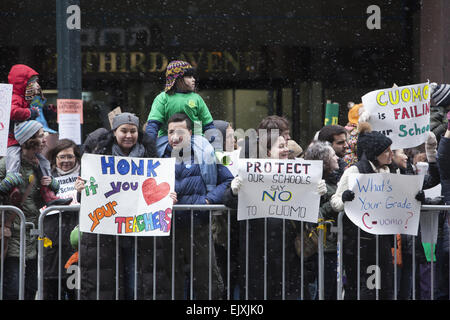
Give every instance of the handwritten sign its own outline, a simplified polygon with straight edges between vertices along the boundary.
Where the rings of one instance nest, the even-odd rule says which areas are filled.
[[[80,212],[80,231],[85,232],[115,235],[136,236],[166,236],[170,234],[173,201],[168,194],[174,191],[175,175],[175,158],[161,159],[125,157],[118,157],[102,155],[84,154],[82,158],[81,169],[81,176],[87,180],[85,189],[82,193]]]
[[[110,112],[108,113],[108,117],[111,129],[113,125],[113,123],[112,122],[114,117],[116,116],[114,115],[121,114],[121,109],[119,105],[118,107],[117,107]]]
[[[238,173],[238,164],[240,152],[240,149],[239,149],[229,152],[220,152],[216,151],[216,156],[218,160],[218,163],[222,164],[227,167],[233,176],[236,176]]]
[[[355,200],[345,202],[345,211],[350,220],[362,230],[372,234],[402,234],[417,235],[420,215],[421,203],[414,198],[420,189],[421,190],[423,182],[423,175],[402,175],[386,173],[381,173],[377,174],[351,174],[349,177],[349,189],[355,193]]]
[[[59,123],[59,119],[60,115],[65,114],[79,114],[80,118],[80,123],[83,123],[83,100],[77,99],[57,99],[57,120]]]
[[[55,195],[62,199],[72,198],[72,202],[69,204],[72,205],[79,204],[77,200],[77,192],[75,188],[75,182],[79,174],[78,171],[67,175],[54,177],[59,183],[60,187],[58,193]],[[56,210],[54,211],[50,211],[47,216],[60,212]],[[45,206],[39,210],[42,212],[46,207]],[[68,211],[67,214],[73,214],[73,212]]]
[[[238,174],[243,180],[243,184],[239,191],[238,200],[238,220],[243,220],[269,217],[293,220],[299,220],[311,222],[317,222],[320,201],[320,197],[317,191],[317,186],[322,176],[322,161],[262,159],[240,159]]]
[[[81,128],[80,126],[83,122],[83,101],[78,99],[57,99],[57,119],[58,125],[59,139],[69,139],[73,141],[77,144],[81,144]]]
[[[7,151],[7,144],[9,128],[10,118],[10,114],[12,99],[12,92],[13,86],[10,84],[0,84],[0,156],[5,156]]]
[[[424,143],[430,130],[430,92],[429,83],[424,83],[412,85],[378,90],[370,92],[362,97],[362,102],[366,110],[370,112],[370,118],[369,122],[374,130],[382,133],[392,139],[393,143],[391,149],[396,149],[414,147]]]

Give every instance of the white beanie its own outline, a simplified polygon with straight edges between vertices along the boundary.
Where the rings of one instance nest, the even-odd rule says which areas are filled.
[[[41,123],[35,120],[30,120],[28,121],[20,122],[15,124],[14,129],[14,137],[19,143],[21,145],[25,143],[28,140],[37,132],[43,127]]]

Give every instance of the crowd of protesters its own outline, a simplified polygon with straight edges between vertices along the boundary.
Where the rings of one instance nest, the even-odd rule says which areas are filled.
[[[146,121],[128,112],[118,114],[112,120],[111,129],[100,128],[89,134],[82,146],[63,138],[45,155],[46,127],[38,118],[44,110],[48,114],[56,111],[53,105],[39,105],[43,100],[38,73],[26,65],[12,66],[8,79],[13,88],[7,155],[0,160],[0,193],[2,204],[20,207],[28,221],[37,224],[41,210],[47,206],[79,204],[86,181],[80,177],[81,156],[86,153],[126,157],[166,158],[178,156],[187,148],[191,151],[189,158],[177,159],[175,166],[175,190],[169,194],[174,204],[198,205],[223,204],[232,209],[237,209],[239,191],[243,182],[235,168],[228,165],[239,158],[323,160],[323,174],[316,190],[320,197],[319,219],[336,227],[338,214],[343,211],[345,202],[354,200],[355,195],[347,186],[351,173],[374,173],[417,174],[419,161],[428,163],[423,190],[441,184],[442,196],[435,199],[426,198],[422,189],[415,198],[422,203],[450,204],[450,123],[450,85],[432,85],[432,120],[425,144],[409,149],[391,150],[392,140],[381,133],[372,130],[363,104],[349,104],[347,126],[328,125],[319,130],[312,141],[293,141],[288,130],[293,124],[282,116],[268,116],[259,123],[254,135],[237,140],[232,123],[213,118],[206,104],[196,90],[194,68],[186,61],[173,61],[167,65],[165,89],[154,100]],[[227,289],[233,299],[317,299],[318,267],[317,247],[304,248],[302,259],[296,243],[300,230],[309,235],[317,232],[317,224],[272,218],[237,221],[235,210],[228,225],[226,211],[214,211],[212,218],[213,247],[208,245],[210,235],[207,211],[194,211],[192,240],[190,212],[177,211],[175,244],[168,237],[131,237],[78,233],[78,212],[70,211],[46,215],[44,233],[51,243],[44,250],[44,299],[76,299],[76,291],[67,287],[67,268],[73,264],[79,264],[81,281],[79,295],[81,299],[125,299],[189,299],[192,291],[194,299],[225,299]],[[377,263],[381,269],[379,299],[413,299],[431,299],[430,288],[434,287],[434,298],[449,299],[448,276],[448,227],[447,212],[439,212],[439,232],[436,245],[431,244],[435,256],[429,254],[426,243],[418,236],[397,235],[397,250],[393,251],[393,236],[379,236],[379,246],[375,245],[375,236],[361,230],[358,242],[358,228],[345,215],[343,223],[344,249],[344,299],[375,299],[375,292],[366,286],[369,275],[363,272],[358,276],[358,244],[360,248],[360,271]],[[3,299],[17,299],[19,291],[20,218],[7,211],[2,222],[3,254]],[[337,233],[328,227],[324,243],[324,262],[325,300],[336,300]],[[35,299],[37,290],[37,238],[26,231],[25,299]],[[431,285],[429,273],[434,271],[435,284]],[[213,160],[197,164],[196,157]],[[377,246],[379,262],[374,259]],[[228,227],[230,236],[228,247],[227,239]],[[430,271],[431,259],[435,268]],[[394,286],[394,273],[398,284]]]

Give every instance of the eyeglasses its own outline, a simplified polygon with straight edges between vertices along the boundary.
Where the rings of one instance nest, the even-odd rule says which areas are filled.
[[[60,160],[71,160],[75,159],[75,156],[73,155],[59,155],[56,157]]]

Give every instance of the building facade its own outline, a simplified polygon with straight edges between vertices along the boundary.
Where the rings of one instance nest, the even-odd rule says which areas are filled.
[[[163,90],[166,65],[173,59],[188,60],[197,70],[198,90],[210,109],[214,118],[232,122],[234,127],[244,129],[255,128],[261,119],[270,114],[285,115],[291,122],[292,137],[305,148],[315,132],[323,126],[325,102],[329,100],[340,104],[339,124],[345,125],[347,121],[347,102],[352,101],[358,103],[364,93],[381,88],[391,87],[394,83],[400,86],[424,81],[449,82],[449,36],[444,32],[449,26],[450,3],[444,0],[360,1],[341,0],[331,1],[203,1],[154,1],[132,0],[124,1],[80,0],[81,24],[80,38],[81,54],[82,94],[84,113],[83,137],[100,126],[108,127],[107,114],[119,105],[123,111],[136,112],[144,125],[155,96]],[[58,92],[57,75],[57,41],[56,0],[18,1],[3,0],[0,5],[2,19],[0,19],[0,81],[6,83],[10,67],[18,62],[28,64],[40,73],[42,85],[50,102],[56,102]]]

